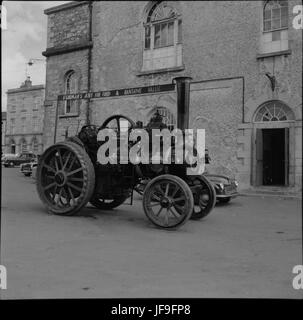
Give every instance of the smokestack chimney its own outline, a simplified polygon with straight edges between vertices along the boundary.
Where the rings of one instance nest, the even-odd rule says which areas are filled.
[[[189,114],[190,92],[190,81],[193,79],[190,77],[177,77],[173,79],[173,83],[176,83],[177,91],[177,128],[182,130],[187,129],[188,129],[189,125]]]

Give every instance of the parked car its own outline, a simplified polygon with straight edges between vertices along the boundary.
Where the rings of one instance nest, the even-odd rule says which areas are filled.
[[[35,161],[30,163],[25,163],[21,164],[20,169],[21,173],[25,174],[23,175],[26,176],[31,176],[33,172],[33,169],[37,167],[38,163],[39,162]]]
[[[228,203],[231,199],[236,197],[238,195],[237,186],[238,188],[238,183],[236,180],[224,175],[219,175],[207,173],[204,173],[204,177],[205,175],[211,182],[213,184],[216,191],[216,197],[219,202],[224,203]]]
[[[20,156],[17,154],[9,153],[5,153],[7,154],[2,154],[1,159],[1,160],[2,165],[7,158],[12,158]]]
[[[205,175],[213,185],[215,189],[217,201],[221,203],[228,203],[231,199],[236,197],[238,194],[237,188],[238,184],[236,180],[224,175],[218,175],[206,173],[204,173],[204,177]],[[142,180],[134,189],[135,191],[141,195],[143,195],[144,189],[148,182],[148,180]]]
[[[6,157],[3,162],[3,165],[6,167],[11,167],[18,166],[24,163],[28,163],[32,162],[37,159],[37,156],[35,154],[31,153],[23,153],[14,157]]]

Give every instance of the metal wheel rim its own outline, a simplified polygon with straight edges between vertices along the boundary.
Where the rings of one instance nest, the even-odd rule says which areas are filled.
[[[202,185],[202,189],[199,191],[199,195],[195,195],[194,198],[194,213],[199,213],[206,209],[210,204],[212,197],[210,190],[204,183],[202,180],[197,180]]]
[[[188,200],[185,192],[180,185],[173,181],[167,179],[158,181],[151,185],[148,189],[144,194],[144,198],[146,213],[148,216],[155,224],[165,228],[171,228],[176,226],[186,219],[189,208]]]
[[[82,165],[74,151],[66,145],[59,145],[51,147],[40,164],[40,173],[41,187],[44,200],[53,208],[62,212],[67,211],[77,206],[83,198],[86,186],[85,187],[84,171],[86,168]]]

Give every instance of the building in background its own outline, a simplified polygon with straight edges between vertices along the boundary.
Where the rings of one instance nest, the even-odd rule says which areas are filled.
[[[19,88],[13,89],[9,89],[7,92],[7,127],[5,139],[6,153],[20,153],[30,151],[37,154],[41,153],[43,149],[42,140],[42,130],[44,111],[43,103],[44,101],[45,89],[44,85],[32,85],[32,82],[28,76],[24,83]]]
[[[1,117],[1,148],[2,146],[1,151],[1,152],[3,155],[6,151],[5,141],[6,127],[6,112],[2,112]]]
[[[106,118],[114,114],[122,114],[146,123],[157,109],[166,116],[169,123],[176,123],[176,92],[152,92],[140,95],[109,96],[101,99],[56,101],[59,94],[141,87],[171,83],[174,77],[187,75],[192,77],[190,105],[190,127],[206,129],[206,144],[212,160],[212,171],[230,175],[235,174],[240,183],[240,189],[254,188],[275,190],[276,186],[294,192],[301,190],[302,174],[302,30],[295,30],[292,25],[294,6],[302,4],[300,0],[273,0],[269,1],[137,1],[105,2],[91,1],[73,2],[45,10],[48,20],[47,48],[42,54],[47,57],[44,132],[44,147],[64,139],[66,129],[71,136],[77,133],[79,125],[89,123],[101,125]]]

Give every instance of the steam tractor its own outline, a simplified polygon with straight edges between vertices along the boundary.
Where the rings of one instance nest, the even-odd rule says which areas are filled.
[[[69,216],[77,214],[88,202],[95,207],[102,210],[110,210],[121,205],[129,198],[131,203],[133,199],[133,189],[143,180],[149,180],[143,195],[143,209],[149,220],[158,227],[168,229],[176,229],[185,223],[189,218],[196,219],[201,219],[210,213],[216,203],[216,196],[214,188],[209,180],[204,175],[186,175],[187,164],[181,164],[173,162],[169,164],[142,164],[122,163],[112,164],[102,164],[98,162],[97,153],[100,146],[103,142],[97,140],[98,131],[107,128],[113,128],[118,134],[122,130],[121,125],[127,123],[127,131],[137,128],[143,128],[148,132],[154,128],[167,128],[157,113],[146,127],[139,123],[135,123],[128,117],[121,115],[114,115],[110,117],[99,127],[95,125],[84,125],[76,136],[68,137],[65,141],[56,143],[45,150],[40,159],[37,170],[37,190],[40,198],[50,213]],[[177,91],[177,106],[178,112],[177,127],[184,131],[188,126],[190,81],[190,77],[179,77],[174,79]],[[119,154],[121,141],[117,141],[118,145],[117,153]]]

